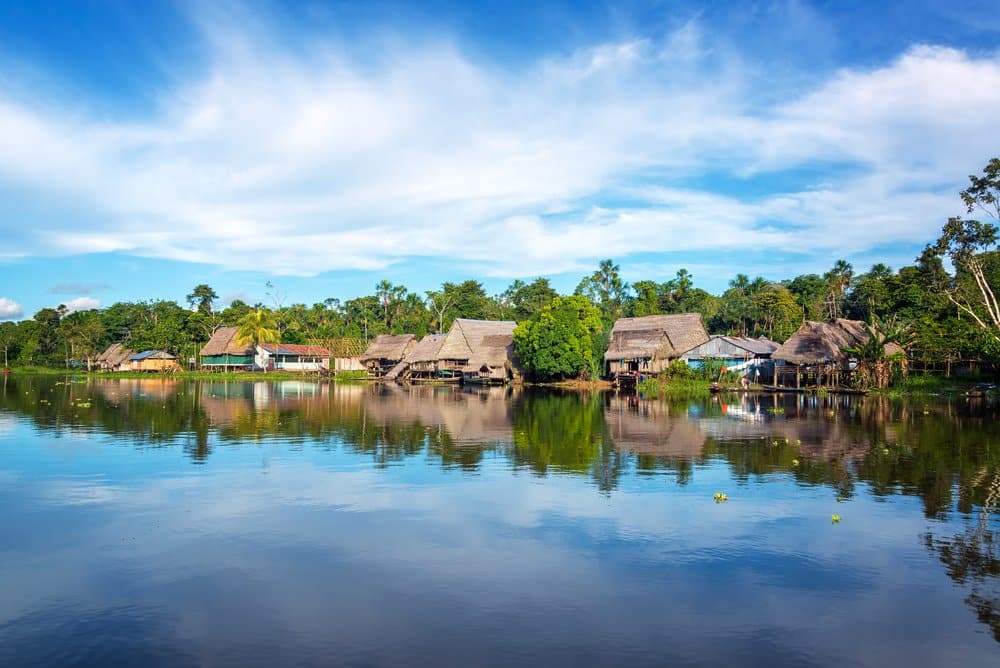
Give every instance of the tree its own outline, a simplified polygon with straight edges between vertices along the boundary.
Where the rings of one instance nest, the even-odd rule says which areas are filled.
[[[827,292],[827,283],[817,274],[804,274],[796,277],[790,281],[784,281],[785,285],[794,296],[803,310],[805,319],[814,321],[824,319],[824,302]]]
[[[927,246],[920,260],[925,262],[930,259],[948,257],[956,275],[944,277],[938,286],[959,311],[970,316],[993,341],[1000,342],[1000,308],[995,293],[996,272],[988,271],[987,266],[998,240],[998,229],[993,223],[957,217],[951,217],[942,229],[942,233],[935,243]],[[996,220],[1000,220],[1000,159],[994,157],[984,169],[982,177],[970,176],[971,185],[960,194],[968,213],[978,210]]]
[[[580,376],[586,371],[595,376],[599,372],[598,355],[604,351],[594,344],[604,329],[600,311],[586,297],[576,295],[567,297],[556,297],[538,313],[537,318],[520,323],[514,330],[515,349],[526,369],[539,379],[561,379]]]
[[[843,301],[854,274],[852,265],[842,259],[837,261],[831,269],[823,277],[827,285],[827,295],[826,299],[827,313],[830,320],[841,317]]]
[[[609,258],[600,262],[598,269],[589,276],[582,279],[575,290],[575,294],[585,296],[599,308],[605,323],[609,326],[616,320],[623,316],[629,299],[629,285],[620,278],[620,267]]]
[[[913,335],[908,327],[899,323],[894,319],[884,320],[873,318],[871,322],[863,325],[867,338],[865,342],[856,346],[843,348],[844,352],[857,358],[857,365],[855,369],[856,384],[863,389],[888,387],[898,372],[905,372],[906,364],[906,350],[913,342]],[[899,348],[893,347],[893,353],[886,349],[893,344]]]
[[[559,294],[552,288],[548,279],[540,277],[528,284],[518,280],[513,281],[509,287],[495,299],[497,307],[497,316],[503,319],[511,319],[520,322],[533,318]]]
[[[4,368],[9,368],[9,353],[18,341],[18,328],[15,323],[8,321],[0,322],[0,349],[2,349],[4,356]]]
[[[280,337],[273,314],[263,309],[257,309],[246,314],[239,322],[237,333],[237,341],[242,344],[252,343],[257,346],[267,343],[279,343]]]
[[[75,360],[81,358],[86,360],[88,371],[92,369],[94,359],[99,353],[99,347],[105,334],[105,330],[97,311],[87,311],[85,312],[75,312],[64,317],[60,324],[60,329],[63,336],[69,344],[69,359]]]
[[[761,329],[769,338],[782,341],[791,336],[798,328],[802,321],[802,309],[788,289],[779,285],[771,285],[758,292],[752,299],[753,308],[759,316]]]
[[[186,296],[186,299],[191,308],[200,312],[206,315],[211,315],[213,312],[213,302],[219,298],[217,293],[208,284],[200,284],[195,287],[191,293]]]
[[[458,284],[447,282],[443,284],[440,291],[430,291],[426,292],[428,299],[427,304],[433,315],[435,328],[438,333],[448,330],[454,318],[484,319],[490,309],[490,300],[480,282],[473,280],[467,280]]]

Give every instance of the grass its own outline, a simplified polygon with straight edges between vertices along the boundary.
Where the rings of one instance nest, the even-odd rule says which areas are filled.
[[[710,396],[711,381],[689,378],[663,378],[653,377],[642,381],[638,386],[639,392],[650,398],[689,399],[698,399]]]
[[[951,393],[960,393],[965,391],[973,384],[971,380],[927,374],[910,375],[886,389],[874,390],[870,393],[891,397],[928,396]]]
[[[12,374],[21,375],[34,375],[90,377],[109,379],[138,379],[169,378],[199,380],[231,380],[235,381],[268,380],[272,381],[314,379],[326,378],[341,382],[355,382],[369,379],[365,371],[353,371],[341,372],[332,377],[321,376],[314,372],[310,373],[281,371],[269,372],[219,372],[197,371],[180,371],[171,373],[125,372],[97,372],[89,373],[81,369],[63,369],[40,367],[23,367],[10,369]]]

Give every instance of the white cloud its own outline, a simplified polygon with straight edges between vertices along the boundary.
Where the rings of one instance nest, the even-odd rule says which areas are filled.
[[[0,297],[0,321],[5,320],[12,320],[20,318],[23,314],[23,309],[20,304],[7,298]]]
[[[78,297],[63,303],[67,310],[67,313],[90,310],[100,308],[101,302],[97,299],[90,297]]]
[[[0,93],[0,181],[15,182],[89,215],[87,225],[0,220],[0,229],[33,254],[117,251],[298,275],[343,268],[378,269],[407,257],[444,257],[472,263],[484,274],[511,276],[572,270],[602,257],[644,252],[787,248],[841,256],[888,244],[924,242],[960,204],[956,194],[964,177],[1000,150],[990,139],[1000,136],[1000,58],[920,45],[876,70],[840,70],[805,93],[772,89],[762,103],[746,67],[722,47],[707,51],[697,25],[689,24],[661,43],[636,40],[584,49],[570,57],[544,59],[513,72],[471,61],[449,44],[397,44],[371,64],[318,44],[283,53],[269,40],[210,27],[211,59],[205,71],[163,93],[158,111],[142,121],[110,121],[53,105],[30,104]],[[777,189],[769,195],[741,196],[685,187],[689,179],[715,172],[752,177],[827,164],[822,183]]]

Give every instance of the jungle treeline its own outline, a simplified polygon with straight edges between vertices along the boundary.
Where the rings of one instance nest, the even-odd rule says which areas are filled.
[[[573,295],[585,298],[601,321],[602,332],[592,332],[596,347],[618,317],[689,312],[700,312],[710,333],[766,337],[782,342],[806,320],[826,320],[839,317],[894,325],[908,330],[909,358],[932,366],[960,360],[995,361],[1000,354],[1000,307],[994,294],[1000,280],[996,222],[1000,217],[1000,159],[994,158],[960,195],[963,215],[947,220],[940,233],[910,265],[895,268],[879,262],[863,271],[840,259],[827,268],[777,281],[737,273],[722,294],[713,294],[697,286],[697,277],[683,268],[666,281],[647,279],[627,283],[621,276],[621,266],[609,258],[580,280]],[[581,300],[565,300],[543,276],[528,282],[515,279],[502,293],[490,295],[477,279],[444,283],[437,289],[421,293],[383,279],[370,294],[343,301],[335,296],[315,304],[291,303],[270,283],[265,301],[251,305],[238,300],[221,307],[217,292],[207,284],[196,285],[183,303],[165,299],[115,303],[103,309],[69,312],[64,306],[40,309],[30,320],[0,322],[0,354],[5,367],[86,365],[111,343],[124,342],[133,350],[164,349],[183,359],[194,357],[217,327],[238,324],[253,312],[263,312],[285,344],[342,340],[367,341],[380,333],[411,333],[419,336],[447,330],[455,318],[500,319],[532,323],[568,301],[579,314]]]

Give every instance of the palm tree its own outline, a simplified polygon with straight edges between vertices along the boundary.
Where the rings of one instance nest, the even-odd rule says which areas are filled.
[[[840,317],[840,307],[847,290],[854,276],[853,268],[851,264],[842,259],[836,262],[831,270],[823,276],[826,281],[828,286],[828,304],[830,320]]]
[[[856,358],[857,364],[855,371],[857,379],[856,383],[861,389],[878,388],[883,389],[889,386],[897,370],[905,375],[907,359],[906,351],[913,344],[915,337],[909,326],[898,323],[894,318],[883,320],[873,315],[871,323],[862,324],[868,340],[856,346],[842,348],[843,352]]]
[[[259,308],[246,314],[238,323],[237,342],[243,344],[251,343],[257,346],[267,343],[279,343],[280,336],[272,313]],[[266,365],[264,371],[266,372]]]

